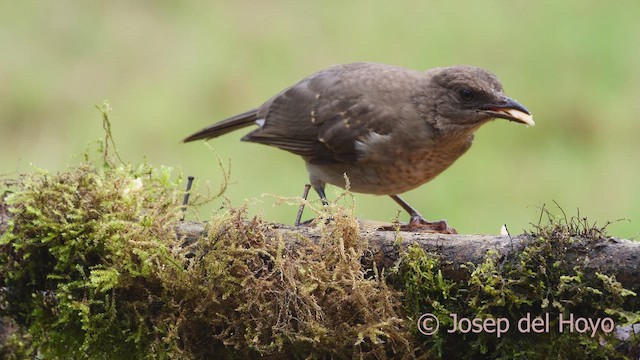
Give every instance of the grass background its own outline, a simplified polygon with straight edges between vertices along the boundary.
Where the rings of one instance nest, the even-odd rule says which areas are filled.
[[[445,218],[462,233],[497,233],[504,222],[514,234],[538,220],[538,206],[555,200],[573,214],[577,208],[595,222],[629,217],[632,221],[616,223],[609,230],[618,237],[640,236],[640,161],[640,99],[640,1],[496,1],[492,2],[396,1],[218,1],[214,2],[128,1],[91,2],[61,1],[5,1],[0,6],[0,174],[9,177],[32,170],[30,163],[51,170],[64,169],[92,141],[103,137],[99,114],[93,106],[108,98],[114,110],[111,115],[114,136],[124,160],[176,167],[200,180],[201,192],[208,181],[215,191],[222,179],[215,158],[203,143],[181,144],[179,140],[206,125],[255,106],[295,81],[332,64],[360,61],[375,61],[418,69],[457,64],[472,64],[490,69],[502,80],[507,93],[532,110],[537,126],[530,128],[499,120],[482,127],[471,150],[437,179],[405,195],[409,201],[430,219]],[[226,195],[235,206],[250,198],[251,213],[263,213],[267,220],[292,223],[296,207],[272,206],[274,201],[262,193],[297,197],[308,178],[301,159],[275,148],[238,142],[244,132],[240,131],[209,142],[223,160],[232,159],[231,182]],[[397,206],[387,197],[356,195],[356,213],[365,219],[390,220],[398,214]],[[329,187],[328,196],[334,196],[338,190]],[[204,210],[203,218],[220,202]]]

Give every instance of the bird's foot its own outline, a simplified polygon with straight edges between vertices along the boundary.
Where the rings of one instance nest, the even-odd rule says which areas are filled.
[[[432,222],[426,221],[422,216],[416,215],[418,216],[412,216],[409,223],[401,226],[401,230],[410,231],[418,231],[439,233],[446,234],[458,234],[456,230],[448,225],[447,221],[443,220]]]

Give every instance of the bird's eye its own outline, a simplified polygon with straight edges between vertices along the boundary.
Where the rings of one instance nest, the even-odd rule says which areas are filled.
[[[475,93],[471,90],[467,88],[463,88],[459,90],[459,94],[462,99],[466,101],[470,101],[474,99],[475,97]]]

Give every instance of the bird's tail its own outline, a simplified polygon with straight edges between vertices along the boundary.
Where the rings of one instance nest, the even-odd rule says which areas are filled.
[[[255,124],[255,121],[258,119],[257,114],[258,109],[253,109],[234,116],[216,123],[205,128],[189,136],[182,141],[185,142],[189,142],[197,140],[214,138],[244,127]]]

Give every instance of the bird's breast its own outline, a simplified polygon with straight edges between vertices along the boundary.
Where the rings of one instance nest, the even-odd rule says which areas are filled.
[[[431,180],[444,171],[468,149],[471,144],[470,140],[456,144],[432,144],[422,147],[389,147],[381,151],[371,153],[354,163],[344,164],[320,165],[306,164],[312,181],[317,180],[345,188],[344,173],[349,178],[350,190],[357,192],[384,195],[399,194],[413,189]]]

